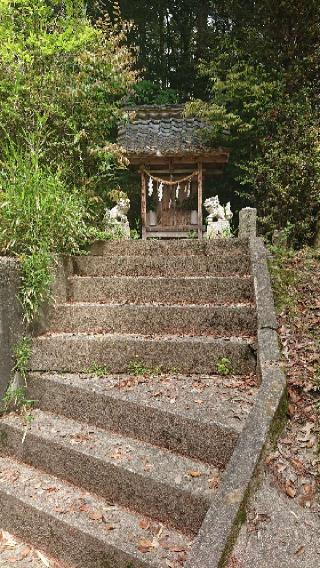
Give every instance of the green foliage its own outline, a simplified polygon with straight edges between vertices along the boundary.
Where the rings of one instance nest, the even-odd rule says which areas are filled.
[[[31,349],[32,347],[31,342],[31,338],[25,335],[16,345],[13,353],[15,360],[15,365],[13,370],[14,374],[16,371],[24,381],[26,381],[27,367],[31,353]]]
[[[85,372],[96,376],[100,378],[105,377],[109,374],[109,371],[107,367],[105,366],[99,365],[98,363],[94,362]]]
[[[150,368],[146,366],[144,362],[139,360],[134,360],[136,361],[131,361],[128,366],[128,372],[134,376],[143,376],[158,375],[162,372],[161,371],[160,367]]]
[[[133,240],[139,240],[140,238],[140,233],[136,230],[138,229],[131,229],[130,232],[130,238]]]
[[[20,151],[12,143],[5,153],[0,174],[0,249],[9,254],[30,254],[38,250],[44,250],[52,252],[77,252],[80,245],[86,241],[87,234],[86,221],[88,216],[86,210],[86,202],[80,192],[67,186],[62,177],[61,171],[54,172],[47,166],[41,165],[40,160],[41,155],[39,149],[31,148],[31,151]]]
[[[291,245],[300,246],[305,243],[313,243],[320,203],[320,154],[319,150],[317,117],[312,108],[310,99],[306,93],[302,92],[292,97],[284,95],[280,104],[273,109],[272,113],[266,113],[265,118],[268,134],[261,138],[257,153],[242,169],[244,173],[243,183],[250,184],[253,189],[253,199],[258,206],[263,230],[266,235],[270,236],[275,229],[286,229],[288,233],[288,238]]]
[[[128,99],[128,104],[131,105],[165,105],[176,104],[180,102],[181,98],[178,92],[171,88],[167,88],[163,89],[160,85],[147,80],[142,80],[137,83],[133,88],[133,92]]]
[[[0,251],[5,254],[17,254],[21,257],[23,274],[20,296],[27,322],[32,321],[42,304],[48,297],[52,281],[53,255],[60,252],[74,253],[90,239],[94,237],[94,230],[88,231],[87,226],[89,218],[84,197],[80,192],[67,187],[60,172],[53,173],[48,166],[41,165],[39,159],[40,150],[34,148],[24,153],[12,144],[7,149],[0,173]]]
[[[232,374],[232,372],[233,370],[231,361],[228,358],[224,357],[220,359],[219,359],[217,363],[217,370],[218,374],[225,376]]]
[[[13,384],[10,384],[2,400],[2,412],[23,411],[29,411],[32,407],[35,401],[27,399],[26,390],[24,387],[20,387],[16,388]]]
[[[22,439],[22,443],[24,443],[28,427],[34,419],[34,415],[32,413],[32,409],[35,402],[36,401],[28,399],[25,387],[15,387],[12,382],[8,387],[6,392],[0,403],[0,415],[11,412],[18,412],[21,416],[25,425],[25,429],[24,434]],[[0,435],[0,444],[1,442],[4,446],[6,443],[5,433],[1,432]]]
[[[24,317],[27,323],[31,323],[38,314],[42,305],[50,298],[50,288],[53,281],[52,269],[53,267],[53,257],[45,250],[35,252],[28,256],[23,256],[21,260],[22,274],[22,282],[19,295],[23,309]]]
[[[187,106],[187,113],[207,118],[211,125],[203,135],[213,146],[222,145],[231,147],[231,162],[226,171],[227,180],[240,200],[239,206],[248,205],[257,207],[262,230],[269,238],[274,231],[290,227],[289,241],[294,246],[300,246],[313,240],[320,206],[319,190],[320,176],[320,158],[318,138],[318,120],[310,92],[306,88],[290,94],[286,90],[286,83],[281,75],[269,72],[261,66],[255,67],[244,62],[235,64],[221,56],[221,60],[216,59],[207,70],[212,86],[212,101],[208,103],[200,101],[193,102]],[[239,57],[245,57],[240,50]]]
[[[295,309],[297,301],[297,275],[293,269],[289,264],[289,262],[294,256],[294,250],[281,246],[270,246],[271,258],[269,264],[271,276],[276,308],[278,312],[282,312],[284,309],[290,312]]]
[[[114,144],[117,121],[122,117],[121,102],[134,83],[136,74],[131,70],[132,56],[124,44],[129,26],[118,17],[113,25],[108,19],[100,20],[94,27],[85,14],[83,0],[57,1],[50,5],[44,0],[31,0],[1,0],[0,7],[0,67],[0,124],[11,140],[25,147],[25,132],[42,132],[41,162],[56,170],[61,170],[61,174],[68,185],[84,189],[93,209],[102,209],[103,201],[108,190],[113,188],[113,180],[118,170],[125,166],[125,160],[119,148]]]
[[[84,0],[59,0],[49,3],[44,0],[0,0],[0,127],[2,134],[0,138],[0,254],[16,254],[22,258],[23,277],[21,299],[27,322],[32,321],[43,302],[50,296],[51,271],[56,253],[77,253],[95,238],[111,238],[103,229],[103,215],[109,190],[114,189],[116,179],[126,166],[126,161],[120,148],[114,143],[117,123],[122,116],[121,102],[134,83],[136,75],[132,70],[133,56],[124,44],[130,26],[121,20],[119,9],[115,6],[113,23],[107,18],[101,18],[94,26],[86,15]]]
[[[165,92],[168,87],[179,92],[184,101],[196,90],[201,92],[202,83],[197,76],[196,69],[197,65],[206,52],[209,34],[207,17],[210,11],[210,2],[206,0],[198,2],[191,0],[179,0],[179,2],[170,0],[120,0],[121,11],[126,19],[133,21],[134,25],[130,31],[128,38],[129,45],[137,48],[137,63],[143,77],[150,84],[156,84]],[[112,17],[113,5],[113,0],[103,0],[103,2],[97,3],[100,9],[99,14],[107,11]],[[167,98],[161,101],[166,104]]]
[[[26,425],[30,424],[34,418],[31,412],[32,407],[35,401],[27,398],[26,388],[27,368],[31,353],[32,344],[31,343],[31,337],[25,335],[16,345],[13,351],[13,355],[15,360],[15,365],[13,369],[13,373],[14,377],[12,381],[9,385],[0,403],[0,415],[9,412],[19,412],[23,418]],[[24,382],[25,386],[16,386],[16,380],[18,384],[22,379]]]

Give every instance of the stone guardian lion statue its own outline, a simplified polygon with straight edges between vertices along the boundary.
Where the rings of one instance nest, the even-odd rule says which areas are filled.
[[[116,205],[111,209],[106,209],[104,220],[105,222],[106,231],[112,233],[115,238],[119,238],[130,239],[130,227],[127,215],[130,208],[130,201],[128,197],[124,197],[119,199]]]
[[[231,231],[230,222],[233,216],[230,203],[229,201],[226,206],[221,205],[218,196],[213,197],[209,198],[203,203],[205,208],[209,214],[207,218],[207,231],[206,238],[210,240],[218,238],[226,238],[231,237]]]

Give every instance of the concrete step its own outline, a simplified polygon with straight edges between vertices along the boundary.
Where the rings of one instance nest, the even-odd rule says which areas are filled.
[[[208,463],[216,467],[223,468],[231,457],[234,447],[255,399],[258,389],[255,377],[222,377],[166,375],[148,376],[96,376],[92,374],[73,374],[31,373],[28,378],[28,396],[33,399],[42,410],[59,414],[104,429],[120,433],[124,436],[135,438]]]
[[[215,255],[228,254],[229,252],[246,253],[248,249],[248,241],[236,239],[221,239],[213,241],[203,241],[187,239],[188,240],[136,240],[102,241],[96,242],[91,248],[90,253],[97,256],[110,255],[120,256],[151,255],[157,256],[162,255],[168,256],[193,255]]]
[[[123,334],[137,333],[145,335],[165,334],[224,336],[254,336],[256,332],[256,313],[253,305],[211,306],[187,305],[183,306],[175,305],[166,306],[160,305],[128,305],[86,304],[70,304],[56,305],[52,311],[49,321],[48,326],[51,331],[61,331],[71,333],[110,333]]]
[[[75,334],[59,333],[37,337],[33,341],[33,348],[31,358],[29,362],[29,370],[38,371],[47,371],[82,372],[93,365],[105,366],[113,373],[126,373],[134,361],[141,361],[149,368],[160,368],[164,371],[170,371],[175,369],[182,373],[206,373],[213,374],[217,372],[222,359],[226,358],[230,364],[231,371],[236,374],[248,374],[256,371],[256,356],[254,350],[255,346],[251,339],[241,338],[180,337],[172,335],[150,338],[138,335],[94,334]]]
[[[39,410],[31,412],[34,419],[28,429],[24,442],[25,423],[20,415],[9,415],[0,421],[0,452],[71,482],[105,498],[143,514],[145,513],[184,532],[189,534],[198,532],[214,495],[214,488],[210,487],[213,479],[219,484],[219,471],[201,462],[190,459],[140,441],[107,431]]]
[[[188,277],[184,278],[164,277],[147,277],[143,276],[137,277],[76,277],[69,278],[68,285],[69,300],[77,302],[108,303],[141,303],[190,304],[224,303],[228,302],[233,303],[252,302],[254,293],[252,277],[241,278],[237,277]]]
[[[0,566],[3,568],[8,568],[16,563],[19,568],[45,568],[46,566],[49,568],[73,568],[69,565],[68,567],[65,563],[63,565],[56,559],[44,552],[37,549],[15,536],[6,531],[0,529],[0,539],[1,543],[0,548]]]
[[[0,462],[0,527],[50,554],[62,562],[69,564],[74,568],[168,568],[168,566],[183,566],[191,544],[190,539],[180,533],[121,507],[78,488],[53,476],[9,458],[1,457]]]
[[[166,256],[114,256],[110,255],[98,256],[88,256],[72,257],[74,273],[81,276],[172,276],[176,277],[185,276],[201,276],[230,275],[234,274],[243,275],[250,273],[250,260],[248,254],[240,254],[234,252],[228,255],[227,254],[214,256],[178,256],[174,257]]]

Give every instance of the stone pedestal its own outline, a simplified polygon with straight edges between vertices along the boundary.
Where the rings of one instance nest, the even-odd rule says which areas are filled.
[[[230,222],[227,220],[223,220],[219,219],[221,220],[209,222],[207,226],[206,239],[211,240],[219,238],[229,238],[231,235]]]

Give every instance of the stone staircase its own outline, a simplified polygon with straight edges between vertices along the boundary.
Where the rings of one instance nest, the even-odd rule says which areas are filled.
[[[57,277],[56,302],[34,340],[28,382],[28,395],[37,402],[32,423],[26,425],[20,415],[7,415],[0,421],[0,526],[52,555],[67,565],[78,568],[180,568],[187,565],[191,548],[215,496],[258,393],[256,345],[257,320],[248,241],[235,239],[221,242],[181,241],[130,241],[97,243],[89,255],[64,260],[64,273]]]

